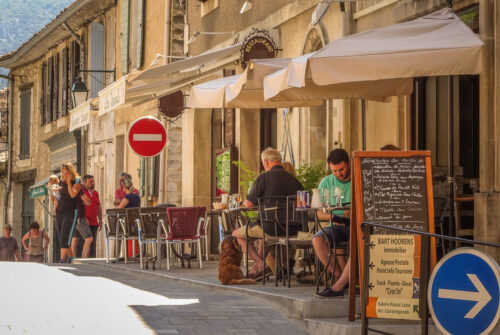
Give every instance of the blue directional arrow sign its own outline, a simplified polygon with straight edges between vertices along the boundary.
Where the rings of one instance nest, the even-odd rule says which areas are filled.
[[[497,325],[500,315],[500,272],[498,264],[489,256],[475,249],[469,248],[460,248],[449,253],[436,265],[429,282],[428,296],[430,311],[435,323],[442,332],[446,334],[461,335],[487,334]]]

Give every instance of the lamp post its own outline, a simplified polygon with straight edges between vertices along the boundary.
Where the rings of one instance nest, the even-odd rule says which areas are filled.
[[[72,96],[73,108],[75,108],[85,102],[88,98],[88,92],[89,92],[84,82],[83,82],[81,77],[77,77],[72,87]]]

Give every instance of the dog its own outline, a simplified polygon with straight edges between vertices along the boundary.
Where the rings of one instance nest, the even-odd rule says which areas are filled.
[[[219,270],[218,277],[219,281],[224,285],[248,285],[258,283],[254,280],[244,278],[243,272],[240,268],[243,254],[240,246],[234,236],[229,236],[224,238],[219,247],[220,251],[219,263],[218,272]]]

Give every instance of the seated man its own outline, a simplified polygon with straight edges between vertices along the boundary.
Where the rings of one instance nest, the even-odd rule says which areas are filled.
[[[243,206],[248,207],[257,206],[259,197],[282,196],[296,195],[297,191],[303,190],[302,184],[291,174],[284,169],[281,165],[282,156],[280,152],[273,148],[267,148],[262,152],[261,157],[265,172],[258,177],[249,193]],[[264,269],[262,240],[260,240],[259,252],[256,251],[255,247],[249,243],[247,248],[246,233],[246,227],[244,226],[233,231],[232,235],[236,237],[244,252],[248,252],[248,255],[255,263],[249,273],[252,278],[257,279],[262,278]],[[257,239],[261,239],[263,235],[263,229],[257,224],[248,228],[248,237]]]
[[[332,174],[324,178],[319,185],[319,189],[326,189],[330,190],[331,201],[337,195],[343,194],[342,203],[350,203],[351,195],[351,184],[349,160],[349,154],[343,149],[336,149],[329,153],[327,161],[330,167]],[[336,269],[332,260],[328,265],[329,256],[329,247],[326,238],[328,238],[333,248],[333,240],[337,244],[349,240],[350,231],[348,227],[343,224],[335,223],[332,228],[330,225],[324,227],[325,235],[321,230],[314,236],[312,241],[316,255],[325,267],[328,266],[327,273],[333,273],[337,278],[341,275],[342,269],[345,265],[345,256],[339,256]],[[329,288],[314,295],[320,297],[329,297],[334,296],[331,289]],[[330,221],[330,213],[325,213],[319,210],[317,214],[320,220]],[[333,211],[333,214],[341,216],[349,216],[349,211]]]

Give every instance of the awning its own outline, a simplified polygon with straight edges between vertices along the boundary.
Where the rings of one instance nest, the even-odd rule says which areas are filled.
[[[46,186],[50,178],[46,178],[36,183],[32,186],[30,187],[29,192],[30,199],[34,199],[39,197],[42,196],[48,195],[48,190]]]
[[[135,83],[141,81],[155,80],[155,81],[168,79],[166,77],[171,74],[197,67],[201,67],[227,58],[233,55],[238,54],[241,47],[241,43],[233,45],[213,51],[211,51],[195,56],[191,57],[167,64],[151,68],[144,71],[132,80]]]
[[[226,77],[206,82],[192,87],[187,106],[191,108],[268,108],[295,107],[316,105],[320,106],[323,102],[317,99],[315,101],[295,99],[291,99],[287,101],[264,101],[263,79],[267,74],[272,73],[287,66],[290,59],[278,58],[276,59],[262,59],[252,60],[252,62],[242,74]]]
[[[422,76],[478,74],[481,70],[481,51],[483,43],[478,36],[457,17],[448,7],[429,15],[413,20],[356,34],[333,41],[317,52],[293,59],[288,67],[280,72],[269,75],[264,82],[265,98],[275,100],[289,99],[286,95],[280,93],[290,89],[289,94],[294,93],[293,88],[309,88],[311,92],[323,95],[337,88],[330,85],[349,84],[340,88],[352,93],[352,97],[359,97],[361,90],[368,90],[362,97],[370,97],[370,90],[381,91],[384,87],[389,95],[405,95],[397,83],[389,80],[399,79],[402,85],[407,85],[412,78]],[[310,98],[311,94],[303,94],[303,96]],[[318,88],[324,86],[324,92]]]

